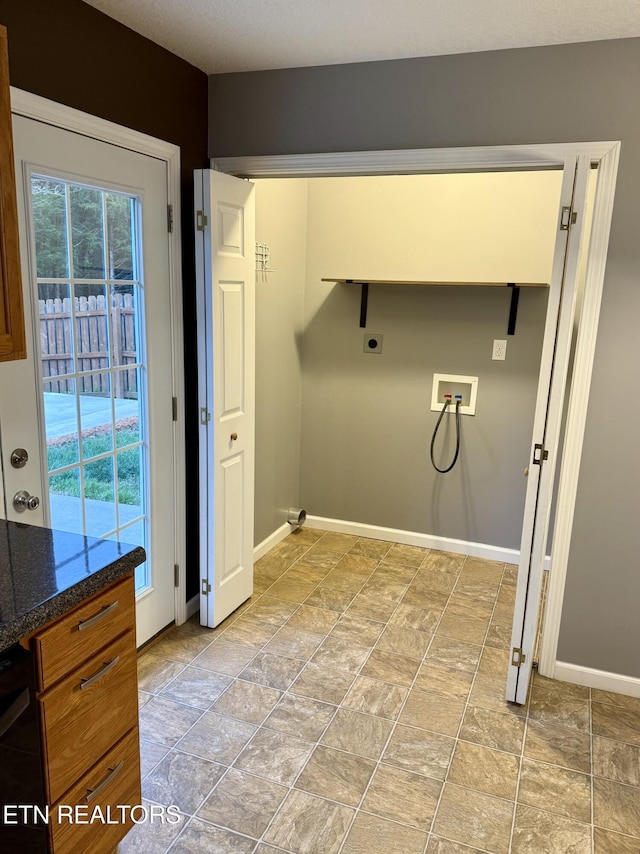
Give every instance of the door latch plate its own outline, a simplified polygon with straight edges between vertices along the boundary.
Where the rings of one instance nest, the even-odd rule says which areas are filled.
[[[526,660],[526,655],[523,653],[521,648],[515,648],[515,646],[512,650],[512,654],[511,663],[513,666],[520,667]]]
[[[548,450],[545,449],[543,444],[537,443],[534,446],[534,452],[533,456],[532,463],[536,465],[541,466],[543,462],[548,459]]]
[[[563,206],[561,210],[560,227],[560,231],[568,231],[572,225],[574,225],[577,221],[577,212],[573,210],[572,206]]]

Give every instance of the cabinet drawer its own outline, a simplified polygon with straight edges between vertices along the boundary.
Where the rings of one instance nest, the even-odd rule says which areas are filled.
[[[130,576],[121,580],[79,606],[33,637],[38,664],[39,690],[45,690],[85,661],[117,636],[135,625],[134,578]]]
[[[98,762],[78,783],[74,785],[52,809],[49,827],[52,843],[52,850],[57,854],[72,854],[89,851],[93,854],[111,853],[133,825],[127,810],[122,821],[120,806],[141,804],[138,728],[136,726]],[[74,817],[76,807],[83,809],[79,817],[88,822],[95,807],[100,807],[104,822],[99,818],[92,823],[80,824],[68,822],[68,808],[72,808]],[[62,813],[62,821],[58,822],[59,808]]]
[[[133,631],[128,631],[39,698],[40,706],[47,799],[49,803],[55,802],[129,730],[137,725],[137,692],[135,636]]]

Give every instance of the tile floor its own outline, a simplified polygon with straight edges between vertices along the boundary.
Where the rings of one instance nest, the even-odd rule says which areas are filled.
[[[509,706],[503,698],[516,574],[515,566],[304,528],[283,541],[255,565],[255,596],[216,630],[202,629],[195,619],[171,633],[139,658],[143,797],[151,803],[180,806],[180,824],[140,824],[129,834],[117,852],[208,854],[471,854],[475,851],[521,854],[638,854],[640,850],[640,700],[535,677],[527,706]]]

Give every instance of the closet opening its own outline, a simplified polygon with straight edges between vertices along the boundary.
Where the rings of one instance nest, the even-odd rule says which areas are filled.
[[[558,508],[552,543],[553,576],[549,593],[553,608],[545,672],[552,676],[583,433],[619,150],[618,142],[528,147],[229,158],[216,161],[216,169],[251,178],[257,203],[256,254],[256,403],[255,560],[291,531],[286,517],[292,507],[307,512],[307,525],[331,531],[499,561],[520,560],[511,640],[502,639],[511,656],[507,698],[521,703],[530,675],[550,512],[557,492]],[[438,417],[430,403],[435,374],[473,379],[476,411],[462,416],[460,459],[452,472],[423,474],[428,455],[427,419]],[[362,193],[340,191],[340,182],[360,182],[458,181],[535,180],[556,187],[550,214],[519,190],[504,199],[490,188],[484,195],[460,190],[432,195],[424,205],[410,190],[394,197],[377,189]],[[517,451],[527,393],[537,382],[523,451]],[[479,329],[488,334],[488,351],[463,365],[465,354],[478,345]],[[563,410],[567,419],[561,455],[569,461],[557,475]],[[568,383],[572,334],[575,330],[575,377]],[[591,198],[595,216],[589,251],[588,210]],[[510,463],[521,454],[517,488]],[[584,308],[577,314],[581,274],[584,281]],[[443,453],[455,434],[450,428],[443,433]],[[532,240],[547,224],[549,240]],[[548,275],[524,275],[546,265]],[[503,314],[499,334],[490,320]],[[446,195],[452,209],[437,208]],[[326,270],[333,257],[341,269]],[[471,254],[473,273],[463,270]],[[443,255],[450,269],[437,269]],[[479,423],[488,413],[491,429]],[[496,396],[496,376],[504,381]],[[332,185],[333,197],[321,188]]]

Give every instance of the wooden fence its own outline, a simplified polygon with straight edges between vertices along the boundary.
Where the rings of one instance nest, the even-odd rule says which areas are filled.
[[[109,374],[101,369],[131,365],[137,362],[135,310],[132,293],[111,294],[111,365],[109,359],[109,343],[106,304],[104,295],[75,297],[73,315],[77,372],[93,372],[79,379],[79,393],[100,396],[110,396]],[[44,391],[64,393],[73,392],[73,379],[56,379],[74,372],[73,355],[71,299],[55,299],[39,300],[40,332],[40,345]],[[115,398],[138,398],[136,369],[118,370],[112,373]]]

